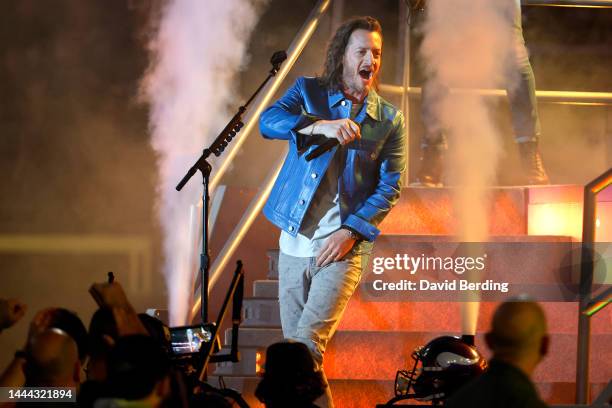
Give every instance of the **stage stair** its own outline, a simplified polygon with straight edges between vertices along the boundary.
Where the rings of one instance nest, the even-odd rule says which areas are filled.
[[[396,370],[411,367],[411,354],[413,349],[440,335],[461,335],[460,304],[454,301],[423,301],[423,295],[417,301],[404,294],[398,299],[383,301],[372,298],[372,292],[360,287],[352,298],[336,334],[330,343],[325,358],[325,370],[331,385],[336,407],[372,407],[391,398]],[[558,265],[572,262],[573,253],[564,249],[577,247],[582,221],[582,186],[546,186],[496,188],[491,190],[490,235],[500,259],[507,260],[494,266],[520,283],[528,275],[549,288],[561,288],[569,300],[572,290],[558,273]],[[242,359],[239,363],[223,363],[216,366],[209,377],[209,382],[216,386],[221,376],[226,385],[241,391],[252,407],[261,406],[252,395],[258,380],[256,372],[269,344],[282,340],[278,311],[277,250],[272,250],[267,253],[270,266],[266,277],[253,282],[253,296],[244,300],[244,321],[240,331],[240,348]],[[379,256],[391,256],[399,251],[421,245],[442,246],[454,242],[455,222],[452,205],[453,188],[430,188],[409,187],[403,189],[400,202],[381,226],[383,233],[377,242],[372,258]],[[547,316],[551,341],[550,353],[537,368],[534,378],[542,397],[550,404],[568,404],[574,402],[578,303],[557,300],[541,302]],[[592,320],[591,394],[595,396],[612,377],[612,308],[607,308]],[[598,198],[598,242],[612,242],[612,192],[603,192]],[[483,339],[499,299],[481,302],[475,345],[486,355],[490,356]],[[227,330],[224,340],[226,348],[230,343],[231,332]]]

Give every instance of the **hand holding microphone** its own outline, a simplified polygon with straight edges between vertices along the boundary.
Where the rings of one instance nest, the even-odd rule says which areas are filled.
[[[335,120],[320,120],[312,124],[310,135],[316,134],[325,136],[328,140],[320,145],[305,157],[307,161],[309,161],[320,156],[338,145],[345,145],[352,142],[353,140],[361,138],[360,126],[350,119],[339,119]]]
[[[350,119],[340,119],[336,120],[322,120],[318,121],[313,124],[313,134],[320,134],[330,139],[336,139],[340,145],[345,145],[361,137],[359,125],[354,122]]]

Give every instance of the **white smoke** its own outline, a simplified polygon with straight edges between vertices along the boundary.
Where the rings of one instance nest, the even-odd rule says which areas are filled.
[[[427,66],[430,85],[452,90],[443,94],[433,108],[449,138],[449,154],[447,166],[451,184],[456,185],[454,200],[459,240],[467,242],[485,242],[488,237],[488,216],[490,208],[487,188],[493,184],[501,146],[498,131],[489,114],[489,104],[492,100],[467,89],[497,88],[506,86],[505,65],[512,46],[513,17],[516,10],[516,0],[431,0],[427,4],[424,39],[421,50]],[[475,333],[478,310],[477,302],[462,305],[464,333]]]
[[[239,104],[235,85],[236,75],[245,61],[246,46],[264,0],[170,0],[164,3],[156,30],[149,45],[151,63],[143,82],[143,96],[150,106],[151,143],[158,155],[159,177],[158,198],[158,210],[163,230],[165,259],[164,272],[167,284],[170,320],[171,326],[185,324],[190,306],[193,273],[192,262],[193,242],[190,238],[190,207],[200,200],[202,188],[201,175],[197,174],[180,193],[173,188],[201,153],[202,149],[210,144],[230,117],[227,106]]]

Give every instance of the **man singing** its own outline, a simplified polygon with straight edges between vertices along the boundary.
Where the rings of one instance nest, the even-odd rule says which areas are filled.
[[[374,241],[380,232],[377,227],[399,198],[401,183],[406,162],[404,118],[400,111],[378,95],[374,90],[381,65],[382,45],[382,30],[378,21],[371,17],[362,17],[345,22],[337,31],[329,44],[323,74],[316,78],[300,77],[279,101],[261,113],[260,130],[264,138],[288,140],[289,152],[264,209],[266,217],[281,229],[279,267],[279,298],[283,337],[304,343],[311,351],[318,367],[322,366],[324,352],[356,287],[367,264]],[[330,140],[338,141],[333,148],[309,161],[306,157],[319,146]],[[328,387],[323,406],[333,406]]]

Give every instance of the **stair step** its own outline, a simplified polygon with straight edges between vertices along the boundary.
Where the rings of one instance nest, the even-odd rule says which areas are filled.
[[[262,347],[264,348],[273,343],[282,341],[284,339],[281,328],[264,328],[244,327],[240,327],[239,332],[239,342],[238,344],[240,348],[245,347]],[[228,328],[225,332],[223,345],[227,346],[231,346],[231,337],[232,329]]]
[[[339,330],[357,330],[374,331],[379,330],[424,331],[438,332],[442,331],[457,332],[461,331],[461,304],[457,302],[373,302],[363,298],[358,290],[351,299],[340,323]],[[578,329],[578,304],[574,302],[540,302],[547,318],[548,330],[552,333],[576,334]],[[591,321],[591,332],[595,334],[612,333],[612,308],[606,308],[598,313]],[[499,303],[495,302],[480,302],[480,307],[478,315],[477,331],[482,332],[489,330],[494,311]]]
[[[357,290],[350,301],[340,323],[338,330],[371,331],[392,330],[434,332],[459,332],[461,328],[460,302],[373,302],[363,298],[361,291]],[[244,300],[244,319],[242,327],[281,328],[278,299],[262,298],[250,298]],[[554,333],[562,333],[573,334],[577,332],[578,322],[578,304],[574,302],[540,302],[547,317],[549,332]],[[591,321],[591,332],[595,334],[612,333],[612,308],[606,308],[598,313]],[[499,302],[481,302],[478,317],[477,331],[488,331],[493,314]]]
[[[260,298],[278,298],[278,280],[257,280],[253,282],[253,297]]]
[[[453,196],[455,189],[451,188],[406,187],[402,189],[399,201],[394,208],[380,225],[380,230],[386,234],[427,234],[448,235],[456,233],[457,218],[453,209]],[[523,187],[491,188],[491,197],[492,207],[489,219],[490,233],[494,235],[523,235],[527,233],[527,189]]]
[[[492,237],[491,242],[483,243],[474,256],[482,259],[485,269],[481,272],[477,272],[481,281],[487,280],[507,284],[507,291],[493,290],[482,291],[480,294],[483,301],[500,301],[513,297],[527,295],[539,301],[578,301],[579,245],[571,237],[551,236],[523,236],[521,237]],[[377,240],[362,279],[360,291],[369,295],[372,301],[463,301],[465,294],[463,290],[445,291],[419,290],[418,286],[422,279],[438,283],[466,279],[468,274],[458,274],[442,268],[442,260],[450,258],[459,260],[465,247],[459,247],[455,237],[448,236],[388,235],[381,235]],[[374,290],[382,287],[381,283],[395,283],[409,281],[417,285],[417,290]],[[417,271],[406,270],[406,257],[419,259],[424,263],[425,258],[432,260],[429,269],[421,269]],[[256,297],[275,297],[273,284],[264,282],[255,284]],[[606,272],[604,267],[596,279],[603,279]]]
[[[435,337],[458,333],[428,332],[386,332],[338,331],[329,345],[325,355],[324,365],[327,378],[334,379],[392,380],[398,369],[411,367],[411,354],[416,347],[422,346]],[[570,382],[575,380],[576,356],[575,352],[577,336],[569,334],[551,333],[550,351],[538,367],[534,375],[535,381],[546,382]],[[612,378],[612,350],[609,346],[612,342],[612,334],[599,334],[591,336],[591,349],[594,357],[591,362],[591,380],[595,382],[605,382]],[[264,356],[267,343],[260,346],[241,347],[242,360],[237,363],[222,363],[217,365],[214,375],[256,375],[257,352]],[[476,340],[477,345],[486,358],[490,357],[484,341],[484,334],[478,334]],[[575,351],[568,355],[567,350]]]
[[[491,242],[483,243],[480,248],[474,247],[471,257],[480,259],[485,269],[477,274],[479,279],[508,283],[508,291],[504,292],[497,290],[481,291],[482,300],[504,300],[510,297],[526,294],[537,300],[554,301],[565,300],[577,300],[577,282],[572,282],[572,276],[577,276],[579,246],[569,237],[546,236],[526,237],[492,237]],[[421,280],[440,282],[467,279],[468,273],[460,270],[461,274],[442,268],[442,260],[450,259],[457,260],[464,259],[466,247],[455,242],[456,238],[445,236],[383,235],[378,238],[362,280],[361,290],[369,286],[372,300],[408,300],[412,301],[463,300],[464,291],[436,291],[418,290],[418,285]],[[377,291],[372,288],[372,283],[376,281],[395,283],[404,280],[410,281],[417,284],[417,290],[407,291],[389,290]],[[407,258],[430,262],[429,267],[411,271]]]
[[[276,298],[247,298],[243,300],[243,319],[242,326],[247,327],[281,327],[278,299]]]
[[[360,408],[367,407],[372,408],[379,404],[384,403],[393,397],[394,380],[339,380],[331,379],[329,381],[333,396],[335,407],[340,408]],[[573,403],[575,396],[575,382],[536,382],[536,386],[542,399],[549,404],[568,404]],[[253,408],[259,408],[264,406],[254,396],[255,389],[261,378],[256,377],[232,376],[224,376],[223,379],[227,387],[240,390],[247,403]],[[591,401],[605,388],[606,383],[591,383]],[[219,386],[219,377],[214,375],[209,377],[208,382],[214,386]],[[410,402],[414,405],[419,403],[415,401]]]
[[[489,189],[491,200],[489,215],[489,234],[514,236],[527,234],[536,235],[568,235],[577,238],[581,238],[583,187],[578,185],[550,185],[538,186],[493,187]],[[399,202],[379,226],[383,234],[396,234],[451,235],[457,232],[457,218],[454,210],[453,195],[456,188],[448,187],[438,188],[416,187],[403,187]],[[602,226],[612,224],[612,193],[604,189],[598,196],[598,216]],[[599,238],[600,242],[610,242],[612,238],[612,228],[600,228]]]

